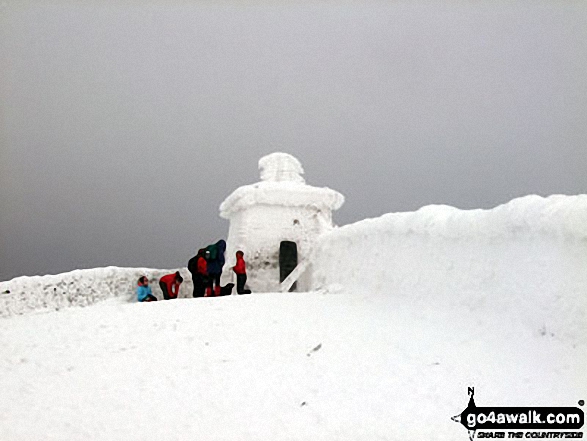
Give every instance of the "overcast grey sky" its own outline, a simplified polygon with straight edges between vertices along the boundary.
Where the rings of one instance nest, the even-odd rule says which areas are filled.
[[[308,183],[334,188],[346,196],[346,203],[334,218],[340,225],[392,211],[414,210],[426,204],[441,203],[464,208],[488,208],[525,194],[587,193],[587,2],[490,1],[398,2],[197,2],[129,1],[113,2],[28,2],[8,0],[0,2],[0,281],[20,275],[44,274],[107,265],[174,268],[185,264],[198,248],[227,235],[228,223],[218,217],[218,205],[237,186],[258,181],[258,157],[273,151],[285,151],[298,157],[304,166]]]

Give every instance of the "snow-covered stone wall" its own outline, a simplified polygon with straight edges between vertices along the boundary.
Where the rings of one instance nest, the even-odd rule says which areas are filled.
[[[77,270],[63,274],[28,277],[20,277],[4,282],[0,282],[0,317],[27,313],[39,310],[57,310],[72,306],[86,306],[105,299],[115,297],[125,297],[130,302],[136,301],[136,290],[138,278],[144,275],[148,277],[153,294],[159,299],[163,298],[158,282],[163,275],[175,272],[178,269],[164,270],[140,268],[128,268],[108,267],[104,268]],[[187,269],[179,269],[185,282],[181,285],[179,297],[190,297],[192,293],[192,284],[191,277]]]
[[[374,295],[383,294],[397,299],[398,305],[408,302],[419,306],[422,313],[440,313],[447,310],[478,314],[479,320],[494,319],[523,321],[531,329],[559,336],[570,333],[576,338],[587,334],[587,195],[569,196],[556,195],[546,198],[531,196],[520,198],[490,210],[461,210],[446,206],[426,206],[415,212],[388,214],[376,219],[369,219],[336,229],[321,236],[312,263],[314,289],[343,286],[345,290],[368,291]]]
[[[408,303],[417,305],[423,315],[434,313],[472,313],[482,321],[517,320],[538,332],[560,336],[587,336],[587,195],[542,197],[532,196],[517,199],[491,210],[460,210],[445,206],[427,206],[415,212],[388,214],[376,219],[369,219],[322,234],[316,244],[307,276],[311,275],[310,288],[334,291],[341,285],[347,290],[390,296],[399,306]],[[85,306],[110,297],[121,297],[135,302],[136,280],[142,275],[149,277],[154,294],[162,298],[157,279],[176,270],[110,267],[75,271],[58,275],[23,277],[0,283],[0,317],[40,310],[56,310],[71,306]],[[192,290],[191,278],[186,269],[180,269],[184,278],[179,297],[190,297]],[[256,260],[252,253],[247,256],[253,268]],[[263,277],[262,270],[248,275]]]

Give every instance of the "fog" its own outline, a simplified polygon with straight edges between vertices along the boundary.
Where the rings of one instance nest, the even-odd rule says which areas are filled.
[[[218,217],[218,205],[238,186],[258,181],[257,160],[273,150],[291,153],[303,163],[308,184],[332,187],[345,195],[346,203],[334,217],[339,226],[388,212],[414,210],[426,204],[448,204],[463,208],[489,208],[526,194],[587,194],[587,3],[583,2],[433,2],[221,2],[57,2],[47,6],[39,2],[5,1],[0,6],[0,279],[107,265],[168,268],[183,266],[199,247],[227,236],[228,222]]]

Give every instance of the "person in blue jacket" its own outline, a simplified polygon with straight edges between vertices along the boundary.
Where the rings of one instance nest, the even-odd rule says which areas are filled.
[[[137,292],[137,298],[139,302],[146,302],[157,301],[157,298],[153,295],[150,287],[148,278],[145,276],[141,276],[138,281]]]
[[[219,240],[216,244],[208,246],[205,250],[210,252],[210,256],[207,264],[207,268],[209,279],[207,292],[208,296],[213,294],[218,297],[221,293],[220,281],[223,267],[225,263],[225,258],[226,242],[223,240]]]

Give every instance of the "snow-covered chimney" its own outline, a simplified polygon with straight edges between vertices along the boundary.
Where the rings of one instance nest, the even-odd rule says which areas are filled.
[[[306,184],[302,176],[304,172],[301,164],[294,156],[284,153],[273,153],[258,160],[261,180],[255,184],[243,186],[234,191],[220,206],[220,216],[230,220],[226,254],[226,266],[223,272],[224,284],[232,278],[231,268],[235,263],[235,253],[239,250],[244,251],[247,264],[248,284],[254,292],[268,292],[277,291],[280,283],[296,265],[308,257],[314,243],[318,236],[333,227],[332,212],[342,206],[344,198],[341,194],[328,188],[317,188]],[[309,289],[310,274],[306,273],[299,279],[295,289],[302,291]]]

